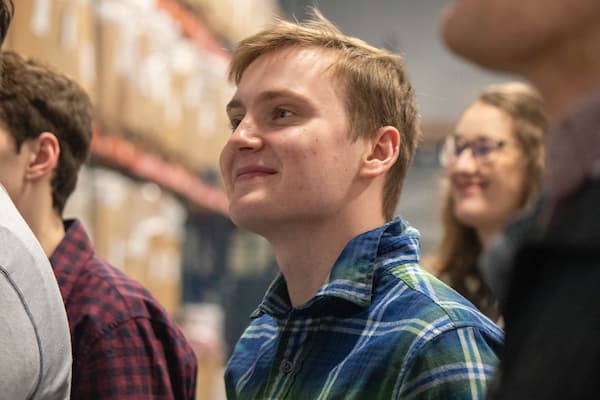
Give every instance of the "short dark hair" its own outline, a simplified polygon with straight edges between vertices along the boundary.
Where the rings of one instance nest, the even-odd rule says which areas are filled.
[[[55,135],[60,145],[60,154],[52,181],[52,195],[53,207],[61,215],[66,201],[75,188],[79,168],[86,160],[89,154],[92,136],[92,125],[93,111],[91,101],[83,89],[74,81],[41,62],[20,55],[10,51],[2,51],[0,55],[1,72],[0,85],[0,122],[14,139],[17,153],[24,141],[37,138],[42,133],[49,132]]]
[[[14,6],[12,0],[0,0],[0,46],[5,38],[14,12]]]

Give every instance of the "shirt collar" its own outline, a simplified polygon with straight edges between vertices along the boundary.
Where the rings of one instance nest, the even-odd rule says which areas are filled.
[[[328,277],[323,285],[312,299],[297,310],[305,310],[313,308],[316,304],[322,304],[328,300],[339,299],[361,308],[368,307],[371,303],[373,291],[373,277],[379,258],[398,247],[398,239],[402,240],[405,236],[410,238],[408,246],[402,249],[418,255],[419,239],[412,234],[417,232],[399,217],[392,221],[382,226],[356,236],[347,244],[334,264]],[[284,276],[280,274],[269,287],[259,307],[252,313],[251,318],[256,318],[264,314],[268,314],[274,317],[285,317],[292,309]]]
[[[63,299],[67,302],[74,286],[80,274],[84,272],[87,261],[93,256],[94,252],[92,245],[81,223],[76,218],[63,221],[65,231],[65,235],[52,254],[50,258],[50,262],[56,276]]]

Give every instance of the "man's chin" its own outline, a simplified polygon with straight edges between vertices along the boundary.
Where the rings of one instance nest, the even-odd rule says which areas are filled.
[[[265,225],[268,225],[267,220],[267,216],[257,211],[260,211],[255,207],[241,209],[238,207],[230,207],[229,215],[232,221],[238,228],[260,234],[265,229]]]

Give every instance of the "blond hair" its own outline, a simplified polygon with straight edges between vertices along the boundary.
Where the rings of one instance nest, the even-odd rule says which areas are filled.
[[[401,135],[401,139],[398,159],[385,178],[382,209],[385,220],[392,220],[398,202],[406,172],[413,158],[420,133],[413,89],[408,80],[402,58],[385,50],[376,48],[359,39],[345,35],[321,14],[317,9],[313,7],[311,18],[303,23],[277,20],[268,28],[241,41],[236,48],[233,54],[229,72],[229,79],[238,84],[249,65],[260,56],[286,47],[313,48],[323,49],[335,55],[335,60],[331,66],[332,75],[342,87],[350,130],[349,135],[353,140],[373,137],[378,129],[384,126],[392,126],[398,129]]]

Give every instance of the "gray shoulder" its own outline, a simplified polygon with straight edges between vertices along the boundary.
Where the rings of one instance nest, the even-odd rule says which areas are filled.
[[[32,394],[38,386],[41,368],[41,354],[34,322],[20,291],[10,279],[7,273],[0,266],[0,302],[4,310],[0,314],[0,390],[3,398],[18,399],[30,398]]]
[[[57,282],[48,259],[31,231],[16,218],[1,219],[7,216],[6,212],[0,212],[0,276],[2,288],[0,296],[10,307],[10,311],[3,310],[5,321],[0,324],[1,368],[9,368],[10,372],[0,371],[0,391],[6,384],[16,386],[10,389],[27,391],[33,388],[34,394],[27,392],[25,396],[11,395],[5,398],[64,399],[69,398],[72,365],[69,327],[65,309]]]

